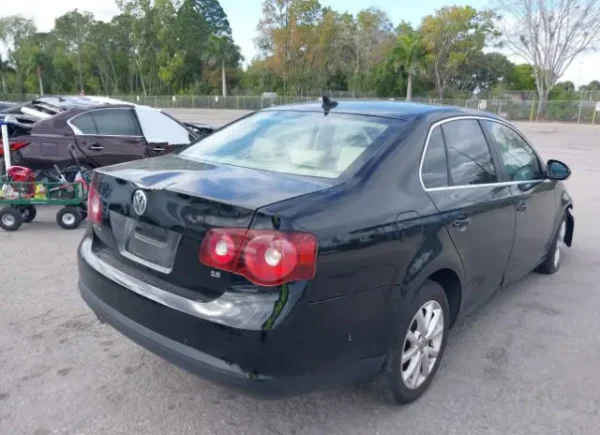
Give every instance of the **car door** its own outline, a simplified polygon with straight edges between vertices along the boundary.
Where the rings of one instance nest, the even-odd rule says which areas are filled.
[[[106,166],[144,158],[148,155],[147,146],[132,108],[112,108],[95,109],[76,116],[68,121],[74,132],[77,144],[81,151],[97,166]]]
[[[474,118],[457,118],[440,122],[430,132],[421,169],[421,177],[424,187],[440,213],[463,264],[466,280],[466,287],[462,302],[466,309],[485,299],[502,284],[512,246],[515,229],[515,212],[509,186],[499,181],[496,164],[478,119]],[[446,164],[446,171],[439,170]]]
[[[500,159],[502,168],[507,181],[512,182],[510,188],[516,213],[516,234],[513,248],[507,272],[507,281],[515,281],[530,272],[538,266],[547,252],[553,234],[556,217],[555,182],[546,179],[541,161],[536,153],[521,134],[507,124],[490,120],[484,123],[491,137]]]
[[[188,146],[191,142],[196,141],[196,137],[186,128],[168,115],[156,109],[144,106],[136,106],[135,111],[140,124],[141,130],[146,140],[148,147],[148,153],[151,157],[172,152],[183,147]]]

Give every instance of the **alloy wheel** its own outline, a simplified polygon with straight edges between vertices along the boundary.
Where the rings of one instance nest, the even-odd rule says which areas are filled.
[[[444,316],[442,308],[437,301],[431,300],[422,305],[413,318],[404,341],[401,364],[403,381],[406,387],[410,389],[417,389],[426,381],[435,367],[442,344],[444,336]]]
[[[564,242],[565,237],[566,233],[566,223],[567,222],[563,221],[560,228],[556,245],[556,249],[554,257],[554,268],[558,268],[561,258],[561,253],[564,248],[565,243]]]

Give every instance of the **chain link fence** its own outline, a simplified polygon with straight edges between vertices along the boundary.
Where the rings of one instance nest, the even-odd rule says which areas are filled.
[[[538,119],[537,113],[539,101],[535,99],[523,100],[517,98],[484,100],[471,98],[467,99],[452,99],[414,98],[413,101],[431,104],[456,106],[473,110],[481,110],[493,113],[510,120],[519,121],[549,121],[588,124],[600,124],[600,107],[600,103],[588,100],[572,101],[548,101],[543,115]],[[314,101],[319,99],[315,96],[307,97],[273,96],[269,97],[257,96],[230,96],[226,97],[201,95],[149,96],[114,95],[114,98],[138,104],[167,109],[221,109],[254,111],[273,106]],[[38,97],[38,95],[4,95],[0,94],[0,101],[17,102],[27,101]],[[405,101],[401,98],[358,98],[340,97],[338,101],[380,100],[385,101]]]

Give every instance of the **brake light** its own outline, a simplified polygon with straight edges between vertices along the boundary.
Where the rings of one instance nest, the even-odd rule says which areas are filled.
[[[20,149],[23,148],[29,144],[28,142],[15,142],[10,144],[11,151],[15,151]],[[2,142],[0,140],[0,156],[3,156],[4,154],[4,150],[2,146]]]
[[[92,222],[98,224],[102,224],[102,202],[95,183],[91,183],[89,187],[88,194],[88,219]]]
[[[16,142],[10,145],[12,151],[14,151],[23,148],[29,144],[26,142]]]
[[[206,235],[201,245],[199,256],[201,262],[207,266],[241,275],[255,284],[266,286],[274,286],[293,281],[312,279],[315,273],[316,265],[317,241],[313,234],[301,232],[286,232],[267,230],[226,229],[212,229]]]

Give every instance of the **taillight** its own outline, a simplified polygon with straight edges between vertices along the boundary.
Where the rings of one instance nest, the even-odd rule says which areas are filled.
[[[317,240],[313,234],[301,232],[286,232],[266,230],[228,229],[213,229],[207,233],[200,248],[200,261],[207,266],[227,271],[241,275],[256,284],[266,286],[274,286],[293,281],[312,279],[315,273],[317,249]]]
[[[15,151],[20,149],[23,148],[29,144],[28,142],[15,142],[10,144],[11,151]],[[2,145],[1,147],[2,143],[0,140],[0,156],[2,156],[4,155],[4,151]]]
[[[12,151],[14,151],[22,148],[28,145],[28,143],[26,142],[16,142],[12,144],[11,143],[10,147]]]
[[[102,204],[101,199],[96,186],[93,182],[89,187],[88,194],[88,219],[94,223],[98,224],[102,224]]]

